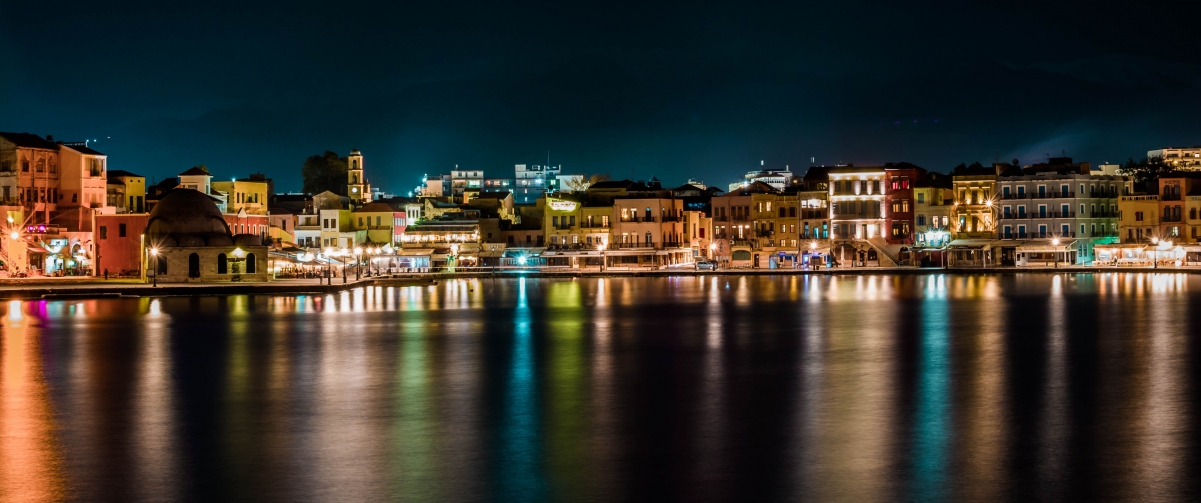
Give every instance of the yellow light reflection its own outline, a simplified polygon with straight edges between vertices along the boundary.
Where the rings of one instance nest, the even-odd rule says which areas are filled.
[[[66,499],[67,491],[58,443],[55,434],[54,416],[42,372],[37,330],[27,327],[20,302],[12,301],[3,325],[3,341],[0,347],[3,370],[0,374],[0,501],[25,502],[58,501]]]

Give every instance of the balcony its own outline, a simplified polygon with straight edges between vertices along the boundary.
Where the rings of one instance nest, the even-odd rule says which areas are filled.
[[[1183,222],[1183,217],[1179,215],[1175,216],[1168,216],[1166,215],[1161,217],[1161,222],[1176,223]]]
[[[1181,201],[1181,194],[1164,194],[1159,197],[1163,201]]]
[[[1035,194],[1031,196],[1031,199],[1050,199],[1071,198],[1075,198],[1075,193],[1070,191],[1054,191],[1052,192],[1047,192],[1040,194]]]
[[[681,217],[677,216],[668,215],[663,217],[662,216],[662,221],[665,222],[679,222]]]
[[[1002,200],[1019,200],[1030,199],[1029,195],[1025,193],[1020,193],[1016,194],[1002,194],[1001,197]]]
[[[652,216],[644,216],[642,217],[634,216],[632,217],[626,217],[620,218],[620,221],[624,223],[653,223],[657,220]]]
[[[774,230],[759,230],[754,232],[754,236],[762,238],[774,236],[775,232]]]

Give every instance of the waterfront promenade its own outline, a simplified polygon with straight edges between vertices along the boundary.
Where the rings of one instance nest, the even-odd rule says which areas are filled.
[[[628,277],[840,275],[1015,274],[1052,274],[1131,273],[1192,274],[1201,273],[1201,267],[1162,267],[1064,266],[1060,267],[917,268],[911,267],[860,267],[813,270],[737,268],[699,271],[690,268],[602,271],[595,268],[567,269],[471,269],[452,272],[410,273],[346,279],[336,278],[330,283],[323,279],[279,279],[264,283],[174,283],[155,286],[137,279],[55,278],[0,279],[0,300],[9,299],[172,296],[259,294],[282,295],[313,293],[332,293],[365,286],[429,286],[441,280],[468,278],[521,278]]]

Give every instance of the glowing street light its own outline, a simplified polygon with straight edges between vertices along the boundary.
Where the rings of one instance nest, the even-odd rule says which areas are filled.
[[[154,273],[152,277],[152,286],[157,288],[157,276],[159,268],[158,265],[158,258],[157,260],[158,251],[157,247],[151,247],[148,251],[153,260],[154,268]]]
[[[1056,268],[1058,267],[1058,257],[1057,248],[1059,244],[1059,238],[1053,238],[1052,241],[1054,259],[1054,263]]]
[[[604,272],[604,267],[606,260],[605,253],[606,247],[606,243],[602,241],[597,246],[597,247],[602,259],[600,267],[600,272]]]

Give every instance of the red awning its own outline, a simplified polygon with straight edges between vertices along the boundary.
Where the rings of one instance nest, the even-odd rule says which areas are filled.
[[[49,250],[36,246],[28,246],[27,249],[28,252],[39,253],[49,253]]]

